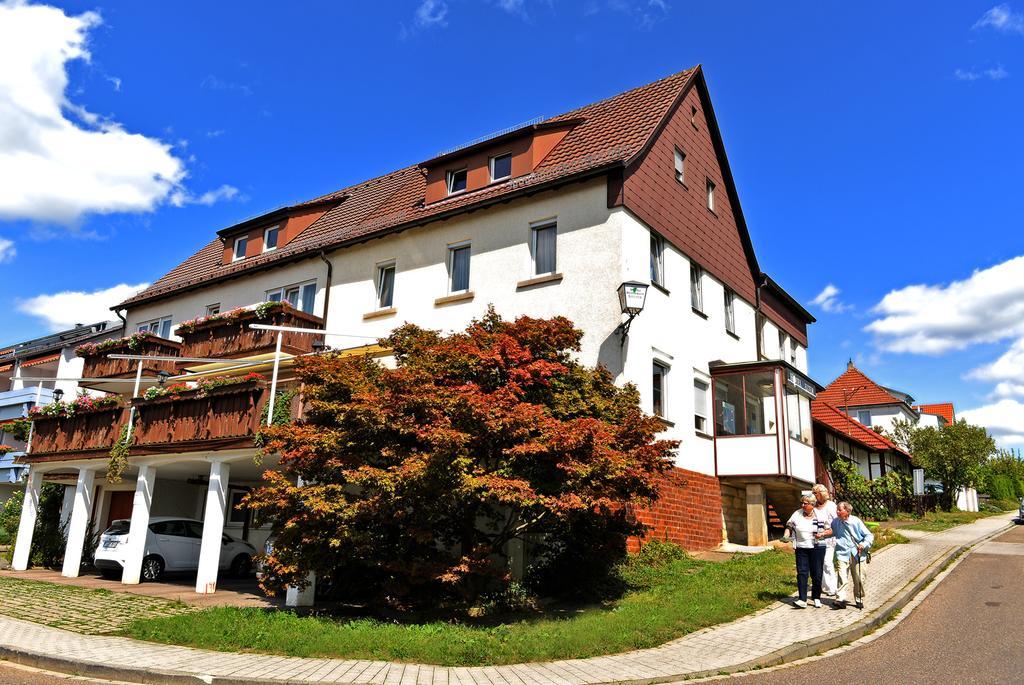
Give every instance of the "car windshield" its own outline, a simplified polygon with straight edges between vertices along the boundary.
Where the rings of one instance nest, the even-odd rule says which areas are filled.
[[[106,531],[104,531],[104,535],[123,535],[128,533],[130,528],[130,522],[126,520],[118,520],[112,522]]]

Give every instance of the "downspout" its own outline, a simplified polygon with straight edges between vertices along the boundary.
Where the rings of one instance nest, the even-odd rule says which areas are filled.
[[[122,322],[123,327],[123,331],[127,332],[127,321],[125,316],[121,314],[121,311],[115,309],[114,312],[117,316]]]
[[[332,263],[327,259],[325,251],[321,250],[319,254],[320,259],[326,264],[326,279],[323,311],[322,318],[324,322],[324,328],[327,329],[327,316],[329,309],[329,302],[332,283],[333,269]]]
[[[755,289],[755,343],[756,347],[755,354],[755,359],[759,361],[761,358],[763,347],[762,343],[764,318],[762,313],[761,302],[761,289],[766,283],[766,278],[764,274],[761,274],[760,281]]]

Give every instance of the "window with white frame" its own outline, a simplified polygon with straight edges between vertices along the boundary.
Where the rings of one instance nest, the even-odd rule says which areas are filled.
[[[684,151],[677,147],[674,148],[674,165],[675,179],[680,183],[685,184],[685,165],[686,155]]]
[[[735,293],[726,287],[724,290],[724,315],[726,331],[734,335],[736,334],[735,315]]]
[[[780,330],[778,332],[778,358],[782,360],[786,359],[786,343],[787,337],[784,331]]]
[[[715,183],[708,178],[706,181],[706,200],[707,208],[713,212],[715,211]]]
[[[489,164],[490,178],[492,182],[511,177],[512,173],[512,156],[510,152],[505,154],[499,155],[489,158]]]
[[[798,357],[797,344],[796,340],[792,337],[790,337],[789,346],[789,354],[791,363],[796,364]]]
[[[167,316],[137,324],[137,332],[147,332],[152,333],[162,338],[170,339],[172,321],[171,316]]]
[[[703,277],[703,270],[695,264],[691,263],[690,268],[690,278],[691,300],[692,308],[703,313],[702,283]]]
[[[266,229],[264,232],[264,236],[263,251],[265,252],[274,250],[278,248],[279,226],[274,226]]]
[[[467,169],[463,169],[447,171],[446,176],[447,190],[449,195],[455,194],[465,191],[467,186]]]
[[[450,246],[448,251],[449,279],[449,292],[454,293],[465,292],[469,290],[471,246],[468,242]]]
[[[379,309],[386,309],[393,306],[396,267],[394,262],[377,265],[377,276],[376,280],[377,296],[377,304]]]
[[[534,262],[534,275],[554,274],[557,269],[557,224],[552,222],[532,227],[532,250]]]
[[[708,408],[709,404],[708,399],[709,382],[700,378],[694,377],[694,426],[696,431],[703,434],[709,434],[708,427]]]
[[[247,243],[247,236],[241,236],[235,239],[233,249],[233,255],[232,260],[236,261],[244,259],[246,255]]]
[[[296,284],[270,290],[266,292],[266,300],[278,302],[282,301],[287,302],[293,307],[303,312],[312,313],[314,307],[316,291],[316,281],[311,281],[306,283]]]
[[[866,426],[871,427],[871,414],[870,410],[857,410],[857,421]]]
[[[667,385],[666,381],[669,369],[667,365],[656,360],[652,364],[652,413],[656,416],[661,417],[665,417]]]
[[[652,283],[665,287],[664,272],[664,238],[651,231],[650,238],[650,279]]]
[[[215,304],[210,304],[206,306],[206,316],[210,316],[215,315],[220,313],[220,303],[213,303]]]

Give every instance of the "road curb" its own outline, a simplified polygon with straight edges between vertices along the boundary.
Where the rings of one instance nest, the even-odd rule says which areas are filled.
[[[623,681],[609,681],[595,685],[645,685],[699,679],[781,665],[806,658],[853,642],[863,637],[888,621],[934,580],[947,566],[966,551],[999,535],[1014,527],[1015,523],[1011,521],[1001,528],[981,538],[951,550],[934,561],[871,615],[841,630],[809,640],[795,643],[764,656],[746,662],[705,671],[696,671],[653,678]],[[312,682],[304,680],[276,680],[197,675],[151,669],[110,666],[98,663],[77,661],[59,656],[12,648],[0,644],[0,659],[40,669],[93,678],[117,680],[154,685],[197,685],[300,685]]]

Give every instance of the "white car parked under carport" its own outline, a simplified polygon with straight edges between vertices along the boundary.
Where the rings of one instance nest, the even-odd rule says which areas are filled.
[[[198,569],[203,527],[200,521],[175,517],[152,517],[149,524],[141,572],[142,581],[157,581],[165,572],[194,571]],[[101,536],[94,558],[94,565],[104,577],[112,578],[121,574],[124,568],[130,524],[130,520],[115,520]],[[252,572],[255,548],[248,543],[223,534],[219,567],[223,571],[227,571],[233,576],[246,576]]]

